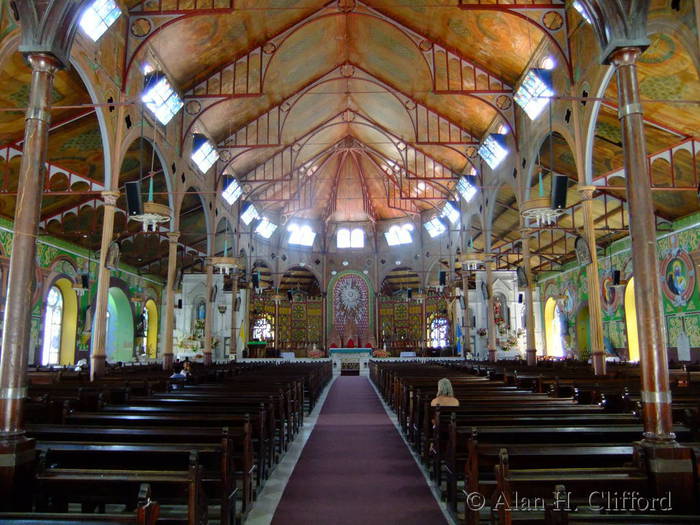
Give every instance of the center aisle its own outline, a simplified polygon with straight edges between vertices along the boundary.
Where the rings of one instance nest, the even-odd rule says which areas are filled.
[[[384,409],[367,377],[341,376],[335,382],[330,391],[314,428],[284,491],[272,521],[272,525],[368,525],[381,524],[422,525],[445,524],[446,520],[432,494],[423,475]]]

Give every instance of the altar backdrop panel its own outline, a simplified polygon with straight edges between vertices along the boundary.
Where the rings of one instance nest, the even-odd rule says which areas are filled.
[[[374,306],[374,292],[370,281],[363,273],[351,270],[339,273],[330,280],[328,288],[327,320],[328,318],[327,333],[329,337],[334,329],[341,341],[346,341],[346,329],[353,321],[357,327],[358,334],[363,344],[374,339],[374,327],[375,323]]]
[[[311,297],[295,296],[293,302],[286,299],[279,301],[279,342],[316,343],[321,344],[322,320],[322,299],[318,297]],[[264,313],[274,318],[275,309],[274,300],[268,296],[254,296],[251,303],[250,316],[251,325],[259,314]]]

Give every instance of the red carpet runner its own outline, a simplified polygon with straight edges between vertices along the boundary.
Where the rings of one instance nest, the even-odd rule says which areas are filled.
[[[316,424],[285,489],[272,521],[272,525],[385,525],[389,524],[414,525],[446,524],[446,521],[418,467],[385,411],[366,377],[341,376],[337,379],[329,393]]]

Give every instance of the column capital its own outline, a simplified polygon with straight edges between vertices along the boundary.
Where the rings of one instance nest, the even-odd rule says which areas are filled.
[[[584,186],[578,186],[577,190],[582,200],[586,201],[587,200],[592,200],[594,194],[597,189],[595,186],[586,185]]]
[[[610,63],[617,67],[635,65],[639,56],[643,50],[639,47],[624,47],[616,50],[610,54],[609,59]]]
[[[178,243],[180,235],[180,232],[168,232],[167,235],[168,238],[170,243]]]
[[[25,58],[34,71],[42,72],[51,74],[55,74],[57,70],[62,69],[63,65],[55,56],[46,53],[39,52],[35,53],[27,54]]]
[[[120,192],[116,191],[102,191],[101,195],[104,201],[105,205],[110,206],[116,206],[117,201],[120,196]]]

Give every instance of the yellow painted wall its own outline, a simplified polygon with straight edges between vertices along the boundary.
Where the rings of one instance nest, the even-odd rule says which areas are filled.
[[[636,304],[634,294],[634,277],[629,282],[625,289],[624,306],[627,331],[627,337],[629,357],[629,361],[639,361],[639,350],[638,329],[636,311]]]
[[[545,304],[545,333],[546,355],[550,355],[555,347],[554,338],[555,336],[553,328],[556,306],[556,302],[554,298],[550,297]]]
[[[59,358],[59,364],[64,365],[74,364],[76,344],[76,337],[78,313],[78,305],[77,294],[73,288],[73,284],[67,277],[56,280],[55,285],[61,292],[63,299],[63,308],[61,324],[61,344]]]
[[[148,313],[147,342],[146,340],[147,348],[147,354],[149,358],[157,358],[158,320],[158,311],[155,303],[151,298],[145,302],[145,308]]]

